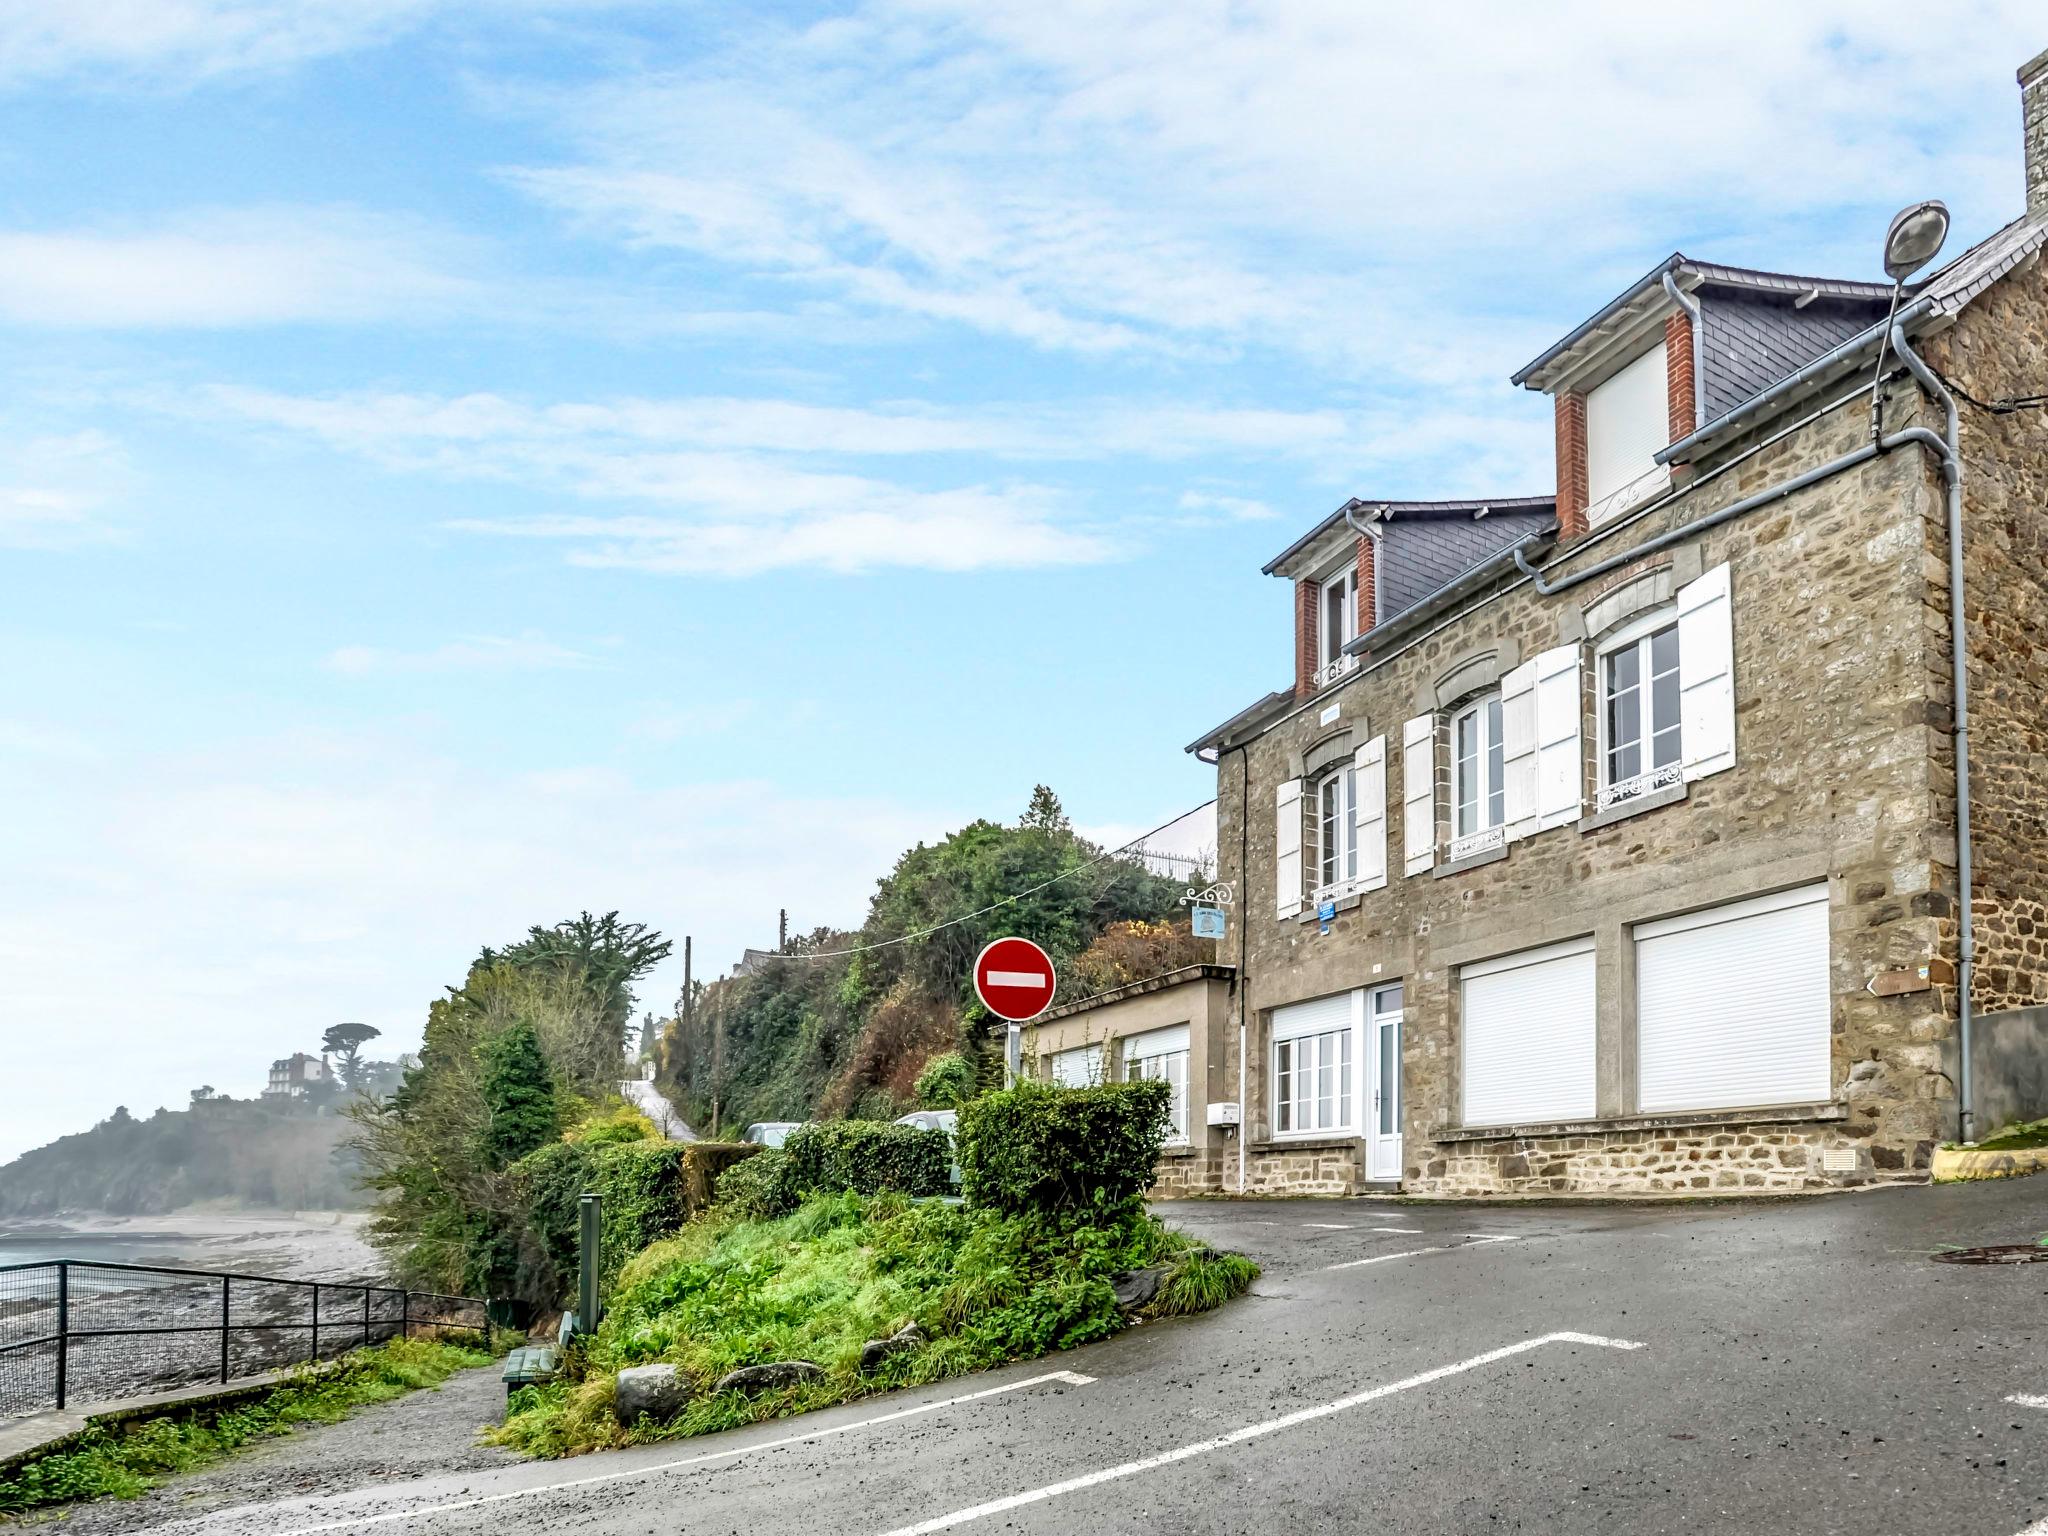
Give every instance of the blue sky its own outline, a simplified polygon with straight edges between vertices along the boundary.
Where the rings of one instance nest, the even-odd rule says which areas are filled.
[[[11,812],[0,876],[0,1019],[14,1072],[0,1158],[128,1105],[143,1113],[201,1083],[250,1092],[269,1060],[354,1017],[414,1044],[426,1003],[480,945],[590,906],[695,934],[706,973],[793,921],[853,923],[894,853],[976,815],[1014,818],[1035,781],[1053,784],[1080,825],[1118,839],[1214,793],[1181,744],[1289,676],[1287,592],[1258,566],[1346,497],[1542,492],[1551,482],[1547,402],[1508,387],[1508,373],[1671,250],[1737,263],[1866,278],[1888,213],[1921,195],[1950,201],[1961,248],[2020,209],[2017,65],[2048,42],[2023,3],[1953,7],[1938,29],[1906,3],[1724,4],[1712,22],[1632,5],[1475,6],[1459,27],[1411,8],[917,0],[826,8],[524,0],[136,0],[87,6],[29,1],[0,11],[0,779]]]

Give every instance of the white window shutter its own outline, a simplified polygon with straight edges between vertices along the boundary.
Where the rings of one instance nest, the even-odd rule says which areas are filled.
[[[1677,597],[1683,769],[1687,782],[1734,766],[1735,736],[1732,644],[1732,610],[1729,565],[1722,563],[1679,590]]]
[[[1502,722],[1504,773],[1504,816],[1507,840],[1513,841],[1537,831],[1538,798],[1537,794],[1536,661],[1532,660],[1507,672],[1502,681]]]
[[[1405,855],[1404,875],[1414,875],[1429,870],[1435,862],[1435,715],[1427,714],[1408,720],[1404,727],[1404,833]]]
[[[1354,753],[1354,845],[1358,851],[1359,888],[1365,890],[1382,888],[1387,881],[1387,857],[1385,739],[1384,735],[1375,737]]]
[[[1284,919],[1298,915],[1303,905],[1303,887],[1301,781],[1288,779],[1277,786],[1276,801],[1276,884],[1278,917]]]
[[[1536,741],[1536,812],[1538,830],[1575,822],[1581,814],[1585,772],[1581,748],[1582,697],[1580,675],[1580,647],[1568,644],[1541,653],[1534,660],[1534,710]]]

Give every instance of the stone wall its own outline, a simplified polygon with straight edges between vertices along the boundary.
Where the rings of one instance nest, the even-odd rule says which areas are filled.
[[[1939,502],[1925,454],[1902,451],[1550,599],[1509,573],[1450,622],[1410,642],[1394,635],[1367,665],[1250,743],[1248,861],[1237,867],[1244,802],[1235,750],[1219,763],[1219,840],[1226,877],[1239,884],[1254,1073],[1246,1110],[1255,1146],[1269,1136],[1264,1025],[1273,1007],[1366,985],[1405,982],[1404,1172],[1411,1191],[1436,1194],[1587,1188],[1817,1188],[1915,1173],[1951,1126],[1953,1091],[1940,1057],[1950,1018],[1938,988],[1879,997],[1865,988],[1880,975],[1934,963],[1952,902],[1937,865],[1950,840],[1938,817],[1935,710],[1928,694],[1938,633],[1928,618],[1928,520]],[[1833,994],[1831,1079],[1841,1097],[1854,1074],[1857,1089],[1848,1119],[1791,1129],[1678,1130],[1653,1138],[1631,1131],[1557,1137],[1511,1152],[1501,1143],[1434,1143],[1432,1131],[1459,1123],[1454,972],[1467,961],[1593,934],[1599,981],[1599,1116],[1616,1120],[1634,1111],[1633,923],[1822,879],[1828,883]],[[1506,664],[1584,633],[1585,612],[1606,593],[1664,570],[1672,581],[1727,560],[1733,573],[1737,765],[1688,786],[1683,800],[1602,826],[1559,826],[1511,844],[1506,857],[1450,874],[1401,875],[1401,727],[1461,664],[1490,649]],[[1389,884],[1345,904],[1325,936],[1312,917],[1275,918],[1273,786],[1382,734],[1388,739]],[[1636,521],[1575,541],[1552,572],[1581,568],[1861,444],[1868,420],[1854,401]],[[1742,1154],[1710,1172],[1678,1169],[1663,1144]],[[1814,1147],[1853,1150],[1849,1168],[1822,1167]],[[1917,398],[1900,390],[1888,424],[1903,425]],[[1301,1179],[1339,1178],[1311,1153]],[[1583,739],[1594,741],[1590,697]],[[1332,701],[1341,718],[1318,723]]]
[[[1974,882],[1977,964],[1973,1001],[1980,1011],[2007,1009],[2048,1002],[2048,413],[2036,408],[1999,415],[1962,403],[1965,571],[1971,682]],[[1966,310],[1956,326],[1923,349],[1930,364],[1980,401],[2048,392],[2048,278],[2038,264],[2003,280]],[[1943,508],[1930,507],[1927,622],[1931,652],[1928,690],[1939,726],[1939,814],[1953,817],[1952,678],[1947,649],[1947,542]],[[1943,854],[1943,890],[1955,892],[1953,847]],[[1952,920],[1943,935],[1954,944]]]

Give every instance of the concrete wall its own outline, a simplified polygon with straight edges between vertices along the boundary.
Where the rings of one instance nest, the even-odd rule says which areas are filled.
[[[2029,1007],[1979,1015],[1974,1019],[1972,1056],[1978,1137],[1983,1138],[2008,1125],[2048,1118],[2048,1007]]]
[[[1097,1044],[1104,1046],[1105,1075],[1114,1081],[1124,1075],[1119,1041],[1150,1031],[1182,1025],[1189,1026],[1188,1145],[1164,1149],[1159,1166],[1159,1182],[1151,1193],[1156,1198],[1222,1193],[1235,1187],[1236,1167],[1234,1132],[1206,1125],[1207,1105],[1236,1099],[1236,1048],[1231,984],[1221,967],[1194,967],[1162,978],[1114,990],[1102,999],[1072,1005],[1024,1028],[1022,1041],[1025,1075],[1049,1076],[1049,1057],[1062,1050]]]
[[[1251,744],[1247,867],[1237,867],[1244,803],[1234,751],[1219,763],[1221,873],[1239,885],[1254,1077],[1246,1108],[1254,1147],[1268,1136],[1266,1020],[1282,1004],[1397,979],[1406,982],[1404,1178],[1415,1193],[1460,1195],[1594,1189],[1807,1189],[1916,1175],[1952,1124],[1952,1088],[1940,1055],[1950,1016],[1938,987],[1879,997],[1866,986],[1883,975],[1935,964],[1952,898],[1941,889],[1940,857],[1954,857],[1937,813],[1939,735],[1928,695],[1939,634],[1928,618],[1928,520],[1939,508],[1924,454],[1895,453],[1552,599],[1506,577],[1460,616],[1402,649],[1400,641]],[[1727,560],[1733,569],[1737,766],[1689,785],[1684,799],[1616,822],[1557,827],[1510,844],[1506,857],[1448,874],[1401,875],[1401,726],[1456,673],[1504,666],[1585,632],[1587,610],[1632,581],[1683,578]],[[1832,1084],[1829,1102],[1798,1111],[1648,1120],[1634,1114],[1633,924],[1818,880],[1830,888]],[[1458,964],[1588,934],[1595,938],[1599,996],[1598,1120],[1520,1136],[1459,1137]],[[1275,918],[1274,787],[1379,735],[1388,737],[1389,884],[1341,909],[1326,936],[1312,917]],[[1850,404],[1627,528],[1577,541],[1558,569],[1578,569],[1861,444],[1868,418]],[[1915,400],[1902,390],[1888,425],[1904,425]],[[1594,727],[1590,694],[1583,729],[1590,775]],[[1311,1185],[1338,1175],[1327,1164],[1299,1174]]]

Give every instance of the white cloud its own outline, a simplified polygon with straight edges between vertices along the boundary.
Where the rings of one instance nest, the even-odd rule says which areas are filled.
[[[1682,240],[1729,259],[1868,270],[1888,206],[1934,190],[1975,209],[1973,228],[2002,221],[2018,203],[2017,148],[2006,112],[1995,154],[1957,141],[1957,103],[2014,89],[2011,69],[2039,45],[2037,0],[1989,0],[1931,30],[1907,0],[1730,0],[1706,29],[1618,0],[1540,7],[1491,0],[1459,15],[1322,0],[1290,5],[1192,6],[1161,0],[880,0],[807,27],[760,26],[725,51],[661,77],[641,71],[552,101],[569,155],[507,176],[584,229],[641,249],[676,251],[858,309],[948,322],[1057,349],[1183,354],[1270,347],[1359,373],[1386,370],[1404,335],[1441,354],[1419,365],[1493,382],[1577,317],[1561,306],[1542,337],[1499,322],[1504,292],[1541,284],[1600,299]],[[1814,217],[1849,212],[1872,229],[1845,251],[1814,234]]]
[[[524,671],[585,668],[604,664],[601,659],[585,651],[559,644],[531,631],[517,636],[469,636],[422,651],[399,651],[358,644],[337,648],[324,659],[328,669],[345,676],[365,676],[379,673],[493,671]]]
[[[6,878],[23,896],[0,929],[0,1019],[8,1020],[11,1108],[0,1128],[0,1158],[94,1122],[120,1101],[143,1113],[202,1082],[249,1093],[272,1057],[311,1045],[335,1018],[362,1018],[385,1030],[379,1051],[415,1046],[427,1004],[460,975],[479,947],[588,908],[652,922],[679,941],[687,924],[701,961],[763,942],[784,905],[803,923],[860,921],[875,877],[903,848],[967,819],[943,809],[848,797],[807,798],[752,781],[660,786],[567,759],[546,772],[508,773],[440,757],[431,748],[384,737],[305,736],[225,741],[203,754],[153,753],[143,743],[99,763],[69,761],[35,770],[0,754],[0,790],[39,813],[15,829]],[[81,1072],[76,1041],[101,1038],[141,1007],[149,1019]],[[679,959],[641,989],[646,1005],[666,1009],[679,981]]]
[[[1267,502],[1248,498],[1192,491],[1182,493],[1178,504],[1183,511],[1201,514],[1207,513],[1220,514],[1224,519],[1234,521],[1262,521],[1277,518],[1277,512]]]
[[[300,322],[349,322],[425,313],[470,312],[484,293],[483,285],[456,272],[465,259],[457,244],[413,224],[344,208],[266,207],[189,213],[156,227],[0,231],[0,317],[24,327],[63,328],[225,327]]]
[[[133,480],[124,449],[113,438],[95,429],[71,433],[34,436],[7,445],[0,452],[0,513],[0,549],[62,549],[108,542],[120,534],[99,515],[105,505],[127,491]]]
[[[509,15],[581,9],[597,0],[501,0],[493,5],[449,0],[89,0],[14,0],[0,10],[0,85],[52,78],[82,78],[96,85],[135,82],[181,84],[279,70],[320,58],[384,44],[439,17],[472,18],[482,9],[501,21]]]

